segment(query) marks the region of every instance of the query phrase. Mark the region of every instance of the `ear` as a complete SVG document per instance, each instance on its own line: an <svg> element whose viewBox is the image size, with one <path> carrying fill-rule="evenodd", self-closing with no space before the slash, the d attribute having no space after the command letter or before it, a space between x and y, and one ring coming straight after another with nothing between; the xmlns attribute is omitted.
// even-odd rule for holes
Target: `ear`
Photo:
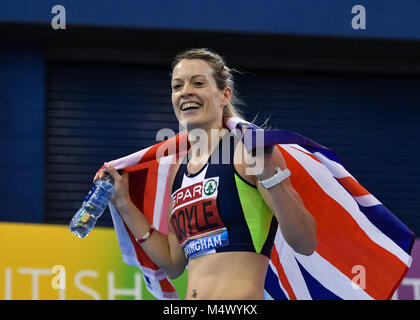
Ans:
<svg viewBox="0 0 420 320"><path fill-rule="evenodd" d="M229 104L231 100L233 92L232 93L232 88L228 87L226 87L223 91L223 95L222 106L230 105Z"/></svg>

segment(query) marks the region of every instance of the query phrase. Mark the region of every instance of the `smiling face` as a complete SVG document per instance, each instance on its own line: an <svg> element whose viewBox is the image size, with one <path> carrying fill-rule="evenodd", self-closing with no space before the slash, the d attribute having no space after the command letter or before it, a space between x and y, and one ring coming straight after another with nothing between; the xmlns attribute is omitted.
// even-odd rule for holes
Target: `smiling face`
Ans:
<svg viewBox="0 0 420 320"><path fill-rule="evenodd" d="M199 59L182 59L174 68L172 74L172 103L176 117L181 124L189 130L195 128L201 128L207 130L213 128L220 128L223 124L223 110L224 106L228 105L232 95L232 89L227 87L222 90L219 89L213 76L213 69L206 61Z"/></svg>

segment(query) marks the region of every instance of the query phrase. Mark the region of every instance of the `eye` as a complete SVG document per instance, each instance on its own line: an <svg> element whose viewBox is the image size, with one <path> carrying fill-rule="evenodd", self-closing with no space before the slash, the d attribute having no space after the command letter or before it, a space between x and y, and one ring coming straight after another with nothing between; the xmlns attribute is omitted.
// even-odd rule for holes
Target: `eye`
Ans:
<svg viewBox="0 0 420 320"><path fill-rule="evenodd" d="M173 90L177 90L181 88L183 86L179 84L176 84L172 86Z"/></svg>
<svg viewBox="0 0 420 320"><path fill-rule="evenodd" d="M200 81L197 81L193 83L197 86L201 86L205 84L204 83Z"/></svg>

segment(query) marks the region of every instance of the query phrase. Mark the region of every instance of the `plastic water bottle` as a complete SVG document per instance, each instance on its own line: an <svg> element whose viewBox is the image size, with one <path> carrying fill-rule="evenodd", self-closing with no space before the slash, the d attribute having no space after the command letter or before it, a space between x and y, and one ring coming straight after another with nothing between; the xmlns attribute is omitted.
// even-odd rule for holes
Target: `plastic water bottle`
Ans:
<svg viewBox="0 0 420 320"><path fill-rule="evenodd" d="M96 223L97 219L100 217L107 206L114 193L114 182L112 176L107 173L104 178L97 180L88 194L85 198L81 207L73 217L70 223L69 228L71 232L80 238L85 238L91 231Z"/></svg>

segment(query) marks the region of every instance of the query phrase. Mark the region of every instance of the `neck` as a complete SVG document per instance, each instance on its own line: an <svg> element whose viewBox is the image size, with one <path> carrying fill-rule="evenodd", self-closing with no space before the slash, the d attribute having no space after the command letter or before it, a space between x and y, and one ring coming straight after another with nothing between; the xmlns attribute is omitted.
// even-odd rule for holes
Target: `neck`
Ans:
<svg viewBox="0 0 420 320"><path fill-rule="evenodd" d="M217 128L211 128L207 129L199 128L193 129L188 131L188 140L190 144L191 148L190 161L197 163L204 163L207 161L214 149L218 144L221 138L229 131L221 126Z"/></svg>

